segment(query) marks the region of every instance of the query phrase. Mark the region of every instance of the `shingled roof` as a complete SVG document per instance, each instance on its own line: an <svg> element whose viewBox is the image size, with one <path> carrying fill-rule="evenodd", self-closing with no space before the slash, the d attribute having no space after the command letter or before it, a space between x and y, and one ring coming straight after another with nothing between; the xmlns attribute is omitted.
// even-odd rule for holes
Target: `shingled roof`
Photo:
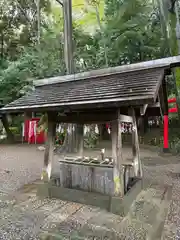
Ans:
<svg viewBox="0 0 180 240"><path fill-rule="evenodd" d="M101 104L115 106L125 106L135 105L152 104L156 102L158 91L165 73L165 70L180 65L180 56L176 57L173 57L161 59L135 64L127 65L111 68L96 70L88 72L71 75L62 76L46 79L38 80L34 81L36 86L34 91L30 92L21 98L7 105L1 109L4 112L34 110L43 111L44 108L49 110L55 107L77 109L80 107Z"/></svg>
<svg viewBox="0 0 180 240"><path fill-rule="evenodd" d="M48 85L44 85L36 87L34 91L29 93L21 98L5 106L4 110L15 110L26 109L30 108L35 109L39 108L62 107L75 105L103 103L114 102L124 105L125 103L130 105L136 102L136 104L142 104L139 102L151 103L155 102L158 93L157 89L160 85L164 75L164 68L158 68L149 70L132 72L130 73L121 73L113 75L98 78L94 78L57 83Z"/></svg>

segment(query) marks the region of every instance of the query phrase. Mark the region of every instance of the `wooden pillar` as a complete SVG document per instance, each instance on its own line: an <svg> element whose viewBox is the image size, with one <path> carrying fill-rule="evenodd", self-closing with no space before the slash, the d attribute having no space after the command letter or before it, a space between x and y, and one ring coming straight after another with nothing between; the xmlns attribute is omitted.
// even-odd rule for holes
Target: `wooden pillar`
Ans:
<svg viewBox="0 0 180 240"><path fill-rule="evenodd" d="M146 121L145 116L140 116L139 119L139 127L141 136L144 136L146 129L146 127L145 124L146 126L145 121Z"/></svg>
<svg viewBox="0 0 180 240"><path fill-rule="evenodd" d="M168 106L168 102L167 93L166 84L165 77L162 82L162 86L161 84L159 91L159 95L160 107L163 115L164 127L164 145L163 152L168 153L169 151L169 143L168 138L169 124L169 120L168 113L169 115Z"/></svg>
<svg viewBox="0 0 180 240"><path fill-rule="evenodd" d="M133 160L134 166L135 176L140 177L142 177L142 166L140 158L140 156L139 141L138 134L137 125L135 113L134 109L133 108L131 109L132 119L133 130L132 133L132 148Z"/></svg>
<svg viewBox="0 0 180 240"><path fill-rule="evenodd" d="M117 196L121 196L121 198L124 194L124 186L122 172L123 174L122 168L122 164L123 160L122 155L122 143L121 128L120 115L120 111L118 108L117 115L117 120L114 120L112 123L112 156L114 163L113 173L114 191L114 195Z"/></svg>
<svg viewBox="0 0 180 240"><path fill-rule="evenodd" d="M48 122L47 127L48 127L47 132L47 137L45 147L44 161L44 165L42 174L42 178L41 179L46 182L50 180L51 176L52 167L54 154L54 143L56 122L55 119L55 114L51 113L47 113L48 118Z"/></svg>
<svg viewBox="0 0 180 240"><path fill-rule="evenodd" d="M163 150L164 152L168 152L169 150L169 143L168 138L169 140L168 134L169 136L169 119L168 114L164 114L163 118L164 128L164 146Z"/></svg>
<svg viewBox="0 0 180 240"><path fill-rule="evenodd" d="M84 147L84 125L82 124L80 125L79 123L77 127L78 129L78 140L77 138L78 144L78 151L80 156L83 157Z"/></svg>

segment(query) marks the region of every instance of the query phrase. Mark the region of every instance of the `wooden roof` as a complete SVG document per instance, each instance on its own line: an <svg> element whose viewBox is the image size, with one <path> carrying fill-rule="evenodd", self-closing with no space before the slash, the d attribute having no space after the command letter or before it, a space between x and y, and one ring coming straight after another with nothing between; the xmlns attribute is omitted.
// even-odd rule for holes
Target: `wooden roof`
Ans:
<svg viewBox="0 0 180 240"><path fill-rule="evenodd" d="M34 111L38 111L51 110L55 108L71 109L76 110L84 108L88 109L89 107L93 108L130 106L138 106L146 104L153 104L156 102L160 86L164 77L165 70L178 65L180 62L180 56L168 58L128 65L112 68L102 70L102 69L89 72L66 76L62 76L48 79L36 80L36 84L34 91L30 92L21 98L5 106L1 110L5 112L15 112L31 110Z"/></svg>
<svg viewBox="0 0 180 240"><path fill-rule="evenodd" d="M3 109L8 111L33 109L33 110L46 108L57 107L66 108L68 107L73 108L77 108L81 105L97 104L102 103L103 105L112 104L118 104L119 106L130 105L140 105L145 103L150 104L155 103L157 96L159 87L162 81L164 74L164 69L158 68L159 69L154 69L142 71L138 71L131 73L122 73L111 76L101 77L97 79L93 78L84 80L75 81L58 83L36 87L34 91L11 103L7 105Z"/></svg>

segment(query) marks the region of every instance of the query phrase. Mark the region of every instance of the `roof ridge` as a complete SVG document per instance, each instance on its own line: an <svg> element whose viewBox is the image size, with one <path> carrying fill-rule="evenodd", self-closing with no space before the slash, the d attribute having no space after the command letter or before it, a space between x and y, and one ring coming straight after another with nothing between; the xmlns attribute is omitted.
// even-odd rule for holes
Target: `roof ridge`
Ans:
<svg viewBox="0 0 180 240"><path fill-rule="evenodd" d="M61 76L36 80L33 82L36 87L45 85L49 85L59 83L68 82L73 81L86 79L99 77L103 76L114 75L124 73L139 71L148 69L165 68L170 68L178 66L180 66L180 55L178 56L171 57L147 61L138 63L123 65L119 66L100 69L84 72L82 72L74 74Z"/></svg>

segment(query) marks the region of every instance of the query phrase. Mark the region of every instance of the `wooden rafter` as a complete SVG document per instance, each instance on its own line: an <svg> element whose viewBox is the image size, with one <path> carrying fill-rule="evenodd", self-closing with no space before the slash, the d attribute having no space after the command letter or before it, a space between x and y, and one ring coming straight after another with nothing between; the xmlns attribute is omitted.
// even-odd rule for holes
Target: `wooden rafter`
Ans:
<svg viewBox="0 0 180 240"><path fill-rule="evenodd" d="M165 78L164 78L161 85L159 89L159 97L160 107L162 111L163 114L167 114L168 116L168 103L167 92Z"/></svg>
<svg viewBox="0 0 180 240"><path fill-rule="evenodd" d="M56 121L60 123L76 123L87 124L100 123L104 123L113 121L117 119L117 115L114 113L102 113L100 112L95 114L95 112L93 115L93 112L89 112L88 114L74 114L65 116L61 116L57 117ZM120 115L119 117L119 121L122 122L132 122L132 117L130 116L124 115Z"/></svg>
<svg viewBox="0 0 180 240"><path fill-rule="evenodd" d="M146 114L146 109L147 111L148 104L143 105L140 109L140 115L143 116Z"/></svg>

